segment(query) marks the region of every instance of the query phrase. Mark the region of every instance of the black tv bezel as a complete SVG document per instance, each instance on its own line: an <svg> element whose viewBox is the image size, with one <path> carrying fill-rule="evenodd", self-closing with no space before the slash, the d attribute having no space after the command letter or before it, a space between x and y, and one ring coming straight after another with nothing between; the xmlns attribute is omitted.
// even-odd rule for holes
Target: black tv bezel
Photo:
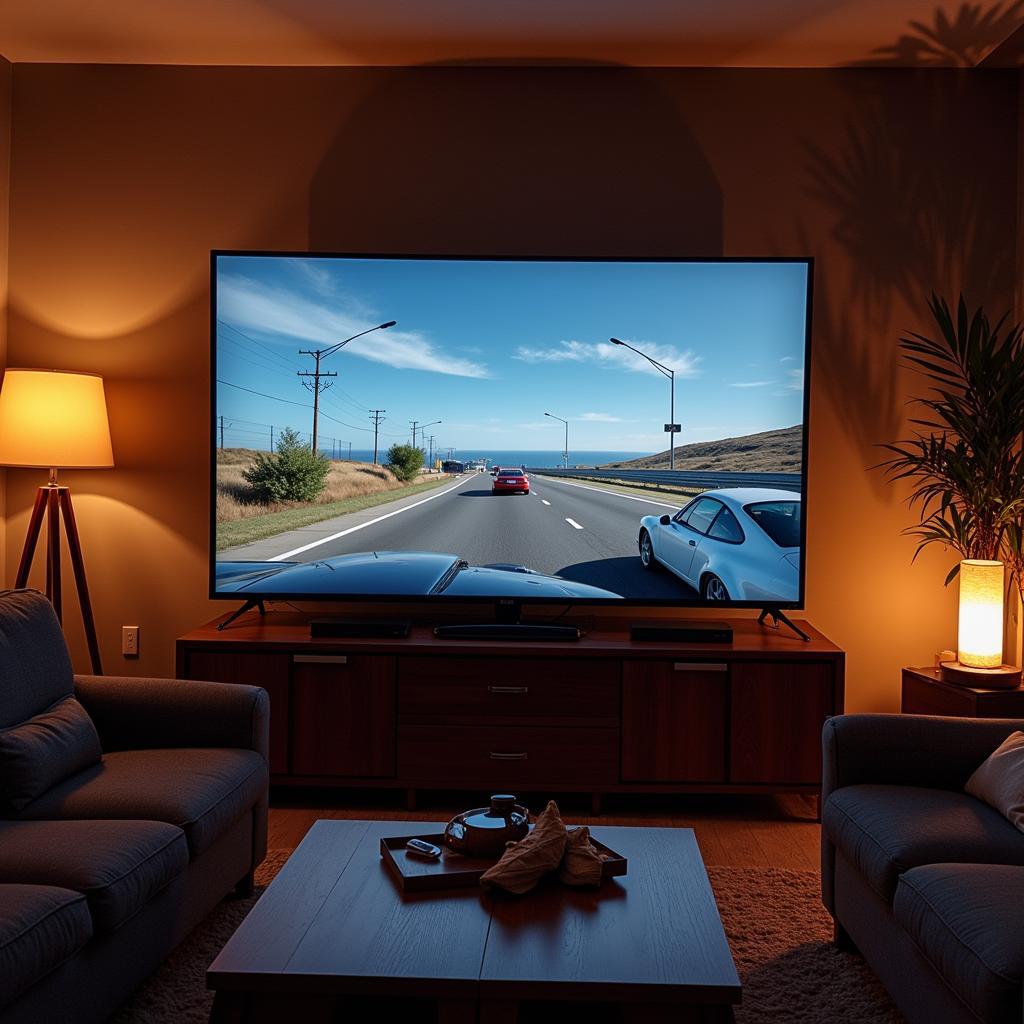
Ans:
<svg viewBox="0 0 1024 1024"><path fill-rule="evenodd" d="M803 610L806 597L810 396L814 257L746 256L670 257L663 256L513 255L394 253L362 253L319 251L212 249L210 255L210 376L208 597L212 600L238 601L302 601L322 603L433 605L444 606L493 606L511 603L533 606L630 608L753 609ZM217 385L217 261L219 257L260 257L286 259L410 260L465 262L488 262L741 264L745 263L802 264L807 270L805 319L801 473L801 548L798 597L791 601L732 600L715 604L698 598L578 598L544 597L520 599L506 595L480 596L341 593L328 595L263 592L221 592L216 589L216 449L215 436Z"/></svg>

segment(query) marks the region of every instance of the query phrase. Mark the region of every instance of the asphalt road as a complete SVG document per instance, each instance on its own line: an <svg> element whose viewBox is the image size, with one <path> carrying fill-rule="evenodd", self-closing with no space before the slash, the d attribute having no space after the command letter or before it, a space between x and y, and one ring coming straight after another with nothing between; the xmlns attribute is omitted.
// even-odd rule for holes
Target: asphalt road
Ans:
<svg viewBox="0 0 1024 1024"><path fill-rule="evenodd" d="M428 498L371 509L220 554L219 558L311 561L352 552L371 550L424 550L456 554L474 565L505 562L523 564L535 570L607 589L625 597L676 599L695 596L694 590L664 570L644 571L636 551L640 516L672 512L677 505L604 490L593 486L537 476L531 477L532 492L528 495L492 495L490 474L467 474Z"/></svg>

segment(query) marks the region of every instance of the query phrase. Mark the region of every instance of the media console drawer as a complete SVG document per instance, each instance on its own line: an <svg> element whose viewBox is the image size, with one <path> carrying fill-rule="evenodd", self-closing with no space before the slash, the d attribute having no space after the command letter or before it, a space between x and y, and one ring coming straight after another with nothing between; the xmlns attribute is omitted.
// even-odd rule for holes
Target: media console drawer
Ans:
<svg viewBox="0 0 1024 1024"><path fill-rule="evenodd" d="M513 728L501 726L446 726L400 724L398 734L398 770L401 777L418 779L424 784L454 784L472 788L485 784L513 791L525 785L610 785L617 782L619 733L615 728L586 728L564 729L540 727Z"/></svg>
<svg viewBox="0 0 1024 1024"><path fill-rule="evenodd" d="M608 725L617 724L620 711L620 663L604 659L555 659L531 658L499 659L479 657L451 658L427 658L403 657L398 660L399 714L417 719L458 716L503 719L514 717L569 717L575 720L607 719Z"/></svg>

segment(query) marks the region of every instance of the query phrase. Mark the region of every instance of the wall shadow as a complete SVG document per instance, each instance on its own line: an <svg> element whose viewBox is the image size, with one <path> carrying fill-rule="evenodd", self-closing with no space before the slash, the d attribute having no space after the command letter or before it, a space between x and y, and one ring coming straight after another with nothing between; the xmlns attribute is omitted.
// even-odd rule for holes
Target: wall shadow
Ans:
<svg viewBox="0 0 1024 1024"><path fill-rule="evenodd" d="M594 66L537 68L422 66L386 71L342 125L312 179L309 206L310 244L318 250L477 255L687 255L714 256L723 252L723 199L715 174L687 126L652 74L621 67Z"/></svg>
<svg viewBox="0 0 1024 1024"><path fill-rule="evenodd" d="M1008 3L999 2L986 9L980 4L963 2L951 15L936 7L931 24L915 20L909 22L907 31L891 44L876 48L868 58L848 64L855 67L949 68L953 67L966 68L974 67L1024 25L1024 0L1014 0Z"/></svg>

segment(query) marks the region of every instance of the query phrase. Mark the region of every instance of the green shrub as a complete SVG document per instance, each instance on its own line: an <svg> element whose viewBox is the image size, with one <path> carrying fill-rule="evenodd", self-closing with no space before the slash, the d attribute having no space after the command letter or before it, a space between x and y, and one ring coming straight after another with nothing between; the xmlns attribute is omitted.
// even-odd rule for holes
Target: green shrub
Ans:
<svg viewBox="0 0 1024 1024"><path fill-rule="evenodd" d="M275 454L261 453L257 455L252 465L242 473L249 484L257 501L264 503L287 501L310 502L315 500L323 490L331 464L321 453L315 453L300 441L298 432L286 427L282 432Z"/></svg>
<svg viewBox="0 0 1024 1024"><path fill-rule="evenodd" d="M395 444L389 450L386 457L386 464L398 479L405 481L409 481L417 477L423 464L423 453L421 449L408 445Z"/></svg>

